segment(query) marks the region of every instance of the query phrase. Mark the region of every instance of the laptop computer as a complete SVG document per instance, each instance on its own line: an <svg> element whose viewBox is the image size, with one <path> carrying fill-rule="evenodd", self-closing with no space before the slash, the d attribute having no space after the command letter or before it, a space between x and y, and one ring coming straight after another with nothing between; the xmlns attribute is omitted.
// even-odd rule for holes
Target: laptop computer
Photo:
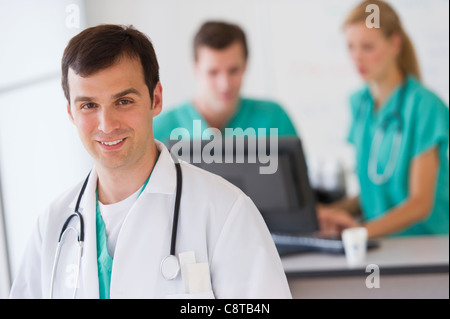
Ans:
<svg viewBox="0 0 450 319"><path fill-rule="evenodd" d="M298 137L279 137L275 140L267 137L236 137L227 137L220 141L198 140L172 140L168 142L168 146L174 156L178 157L194 165L221 176L238 187L251 198L261 213L273 238L278 251L281 256L302 252L315 251L340 254L344 253L343 243L338 236L326 236L320 232L316 212L316 199L314 191L309 182L306 163L301 141ZM368 248L375 247L378 243L369 240Z"/></svg>

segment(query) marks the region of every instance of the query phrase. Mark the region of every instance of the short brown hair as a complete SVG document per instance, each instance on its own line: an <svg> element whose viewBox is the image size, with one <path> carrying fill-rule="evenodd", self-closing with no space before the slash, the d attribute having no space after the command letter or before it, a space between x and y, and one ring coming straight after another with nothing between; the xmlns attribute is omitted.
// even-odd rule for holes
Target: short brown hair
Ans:
<svg viewBox="0 0 450 319"><path fill-rule="evenodd" d="M243 46L245 58L248 59L248 48L245 34L241 27L237 25L220 21L206 21L199 29L194 38L193 47L194 59L197 60L198 56L198 49L202 46L206 46L215 49L221 50L226 48L236 42L240 42Z"/></svg>
<svg viewBox="0 0 450 319"><path fill-rule="evenodd" d="M84 30L70 40L64 51L62 59L62 86L66 98L70 104L70 98L68 82L68 72L69 68L73 69L77 75L88 76L96 72L109 67L116 63L119 58L126 56L133 58L139 58L143 69L144 79L149 91L151 99L153 100L153 92L157 83L159 82L159 66L153 46L149 38L132 26L127 26L108 24L104 24L93 27Z"/></svg>

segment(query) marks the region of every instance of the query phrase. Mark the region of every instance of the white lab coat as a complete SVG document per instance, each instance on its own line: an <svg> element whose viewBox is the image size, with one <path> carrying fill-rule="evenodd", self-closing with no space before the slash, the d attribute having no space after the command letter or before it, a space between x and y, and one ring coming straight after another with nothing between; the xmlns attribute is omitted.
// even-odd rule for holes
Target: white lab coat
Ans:
<svg viewBox="0 0 450 319"><path fill-rule="evenodd" d="M287 280L278 254L267 227L255 205L242 191L222 178L181 161L183 180L176 248L177 253L194 250L196 262L209 264L211 290L193 294L187 293L180 275L170 282L161 276L160 263L169 253L170 247L176 186L176 172L173 160L166 147L156 140L160 155L147 186L124 220L116 245L111 278L110 298L291 298ZM50 283L57 241L64 221L73 212L82 181L74 187L57 198L39 218L10 293L10 298L48 298L50 294ZM96 238L96 191L97 174L93 168L81 205L85 228L85 240L77 294L77 298L99 298ZM62 248L54 285L54 298L72 298L74 281L77 265L76 232L69 232ZM74 221L74 226L78 228L78 221Z"/></svg>

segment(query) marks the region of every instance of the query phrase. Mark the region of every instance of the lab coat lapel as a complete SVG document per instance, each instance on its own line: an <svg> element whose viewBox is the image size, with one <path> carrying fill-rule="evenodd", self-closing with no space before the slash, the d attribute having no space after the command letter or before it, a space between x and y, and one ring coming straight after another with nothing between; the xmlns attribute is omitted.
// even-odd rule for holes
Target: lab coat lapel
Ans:
<svg viewBox="0 0 450 319"><path fill-rule="evenodd" d="M146 187L124 220L116 245L111 282L111 298L153 298L161 294L162 287L168 289L177 283L161 284L163 280L160 271L161 259L169 254L174 201L176 190L176 174L174 164L169 152L162 144L156 141L158 149L161 153Z"/></svg>
<svg viewBox="0 0 450 319"><path fill-rule="evenodd" d="M172 156L168 149L159 141L155 140L157 148L160 153L159 158L152 172L152 175L147 186L144 191L145 193L166 194L175 194L176 190L176 173Z"/></svg>
<svg viewBox="0 0 450 319"><path fill-rule="evenodd" d="M87 186L80 205L80 211L83 217L85 230L85 239L82 256L80 276L77 294L77 298L87 298L98 299L99 297L98 275L97 258L96 235L96 190L98 177L95 169L92 169ZM76 197L69 207L73 210L75 207Z"/></svg>
<svg viewBox="0 0 450 319"><path fill-rule="evenodd" d="M171 229L173 214L173 207L176 189L176 173L173 160L167 148L161 143L155 140L156 145L161 154L154 168L149 182L141 195L125 219L116 245L111 282L111 297L126 298L155 294L150 287L156 287L161 286L161 277L159 267L161 261L169 252ZM85 238L77 297L99 299L96 235L96 191L98 175L93 167L80 207L85 227ZM70 205L72 212L75 207L77 198L75 198ZM140 291L136 286L136 279L141 287L146 287L144 291Z"/></svg>

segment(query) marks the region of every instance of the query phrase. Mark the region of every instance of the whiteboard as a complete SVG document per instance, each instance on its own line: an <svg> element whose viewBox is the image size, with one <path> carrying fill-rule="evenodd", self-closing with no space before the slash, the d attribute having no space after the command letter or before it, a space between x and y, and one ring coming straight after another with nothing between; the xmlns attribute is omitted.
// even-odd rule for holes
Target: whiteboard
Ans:
<svg viewBox="0 0 450 319"><path fill-rule="evenodd" d="M221 19L239 24L247 34L250 52L249 63L242 90L244 96L272 99L281 103L291 117L302 139L307 157L318 162L337 161L343 165L349 180L349 190L352 194L359 191L353 172L354 162L353 149L346 141L350 115L348 101L349 95L363 84L349 59L341 28L345 15L360 1L354 0L226 0L195 0L183 1L133 0L129 1L111 0L98 0L86 2L87 22L89 26L104 23L132 24L152 39L159 61L164 101L163 112L192 97L195 91L195 80L192 73L192 39L199 26L207 19ZM396 9L416 49L425 84L449 104L449 0L389 0L390 4Z"/></svg>

